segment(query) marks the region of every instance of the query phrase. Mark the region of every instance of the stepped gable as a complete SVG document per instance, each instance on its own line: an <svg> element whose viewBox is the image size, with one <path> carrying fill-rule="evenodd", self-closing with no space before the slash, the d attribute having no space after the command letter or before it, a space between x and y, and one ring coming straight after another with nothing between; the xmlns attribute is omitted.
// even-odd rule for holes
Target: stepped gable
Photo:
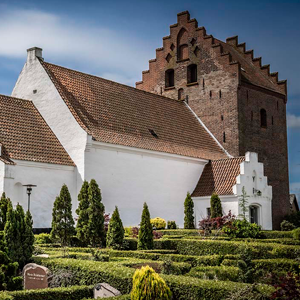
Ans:
<svg viewBox="0 0 300 300"><path fill-rule="evenodd" d="M101 142L139 148L204 159L215 159L227 157L224 151L215 141L210 134L200 123L185 103L143 91L108 80L51 64L40 60L41 63L75 118L85 131L92 136L94 140Z"/></svg>
<svg viewBox="0 0 300 300"><path fill-rule="evenodd" d="M74 166L74 163L38 111L31 101L0 95L0 135L1 147L0 160L8 164L14 164L13 160L21 160L55 164Z"/></svg>
<svg viewBox="0 0 300 300"><path fill-rule="evenodd" d="M238 44L238 36L227 38L225 43L215 38L211 35L207 34L205 27L198 27L198 23L196 19L190 19L190 15L188 11L184 11L177 15L177 23L170 26L170 35L163 38L163 47L156 49L156 58L149 60L149 70L142 71L142 81L136 82L136 87L141 89L148 90L148 86L152 86L159 79L154 76L159 76L158 70L163 67L167 70L173 68L177 60L176 54L177 40L181 30L187 30L186 44L191 45L191 53L195 53L190 57L192 63L194 55L196 59L196 53L201 48L208 50L212 54L212 58L225 69L232 73L236 73L240 81L242 81L266 88L286 96L287 92L287 80L278 81L278 72L270 73L270 65L261 65L261 58L254 58L253 54L253 50L246 50L246 43Z"/></svg>
<svg viewBox="0 0 300 300"><path fill-rule="evenodd" d="M192 194L192 197L197 197L210 196L214 193L217 193L219 195L233 195L233 191L232 187L236 184L236 178L240 173L240 164L245 161L245 157L237 157L235 158L223 159L211 161L206 165L201 175L197 185L195 189Z"/></svg>

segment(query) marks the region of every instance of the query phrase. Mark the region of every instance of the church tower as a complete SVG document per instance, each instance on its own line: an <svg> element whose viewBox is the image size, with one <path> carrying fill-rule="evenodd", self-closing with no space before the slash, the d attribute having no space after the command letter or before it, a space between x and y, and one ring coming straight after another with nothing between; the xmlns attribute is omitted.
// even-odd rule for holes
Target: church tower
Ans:
<svg viewBox="0 0 300 300"><path fill-rule="evenodd" d="M238 42L238 36L227 38L225 42L207 34L205 27L199 27L196 19L191 19L188 11L177 14L177 23L170 26L170 35L163 38L163 47L156 49L156 58L149 61L149 70L143 72L142 81L136 83L136 88L166 96L181 101L186 101L191 108L195 112L223 146L232 156L243 156L248 151L257 152L259 161L264 163L265 173L273 190L272 212L274 229L278 229L284 216L289 213L289 188L286 117L287 87L287 81L278 81L278 73L270 73L270 65L261 65L261 58L254 58L253 50L246 50L246 44Z"/></svg>

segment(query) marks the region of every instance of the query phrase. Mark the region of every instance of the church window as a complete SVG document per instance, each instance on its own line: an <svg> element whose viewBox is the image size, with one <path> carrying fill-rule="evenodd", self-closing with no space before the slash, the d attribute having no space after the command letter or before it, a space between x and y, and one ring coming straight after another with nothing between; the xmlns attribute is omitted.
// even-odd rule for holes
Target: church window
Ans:
<svg viewBox="0 0 300 300"><path fill-rule="evenodd" d="M220 89L219 93L219 97L221 100L222 96L222 93Z"/></svg>
<svg viewBox="0 0 300 300"><path fill-rule="evenodd" d="M172 57L170 54L170 52L166 57L166 61L169 63Z"/></svg>
<svg viewBox="0 0 300 300"><path fill-rule="evenodd" d="M267 114L265 109L261 109L260 111L260 115L261 127L263 128L267 128Z"/></svg>
<svg viewBox="0 0 300 300"><path fill-rule="evenodd" d="M205 79L203 77L203 83L202 81L203 88L204 90L205 86Z"/></svg>
<svg viewBox="0 0 300 300"><path fill-rule="evenodd" d="M181 87L178 91L178 100L183 100L184 98L184 91Z"/></svg>
<svg viewBox="0 0 300 300"><path fill-rule="evenodd" d="M173 43L172 43L170 47L171 51L173 51L175 47Z"/></svg>
<svg viewBox="0 0 300 300"><path fill-rule="evenodd" d="M223 134L223 143L226 143L226 135L224 131Z"/></svg>
<svg viewBox="0 0 300 300"><path fill-rule="evenodd" d="M149 129L149 131L153 137L158 138L158 136L153 129Z"/></svg>
<svg viewBox="0 0 300 300"><path fill-rule="evenodd" d="M223 122L224 118L223 115L221 115L221 119Z"/></svg>
<svg viewBox="0 0 300 300"><path fill-rule="evenodd" d="M187 69L187 82L189 83L193 83L197 82L197 65L193 64L191 65L189 65Z"/></svg>
<svg viewBox="0 0 300 300"><path fill-rule="evenodd" d="M212 97L212 91L210 91L210 100Z"/></svg>
<svg viewBox="0 0 300 300"><path fill-rule="evenodd" d="M179 33L177 37L177 59L179 60L183 60L188 59L188 39L188 35L187 31L183 28L182 28Z"/></svg>
<svg viewBox="0 0 300 300"><path fill-rule="evenodd" d="M174 85L174 70L172 69L170 69L166 71L165 74L165 86L166 88L170 87L173 87Z"/></svg>
<svg viewBox="0 0 300 300"><path fill-rule="evenodd" d="M34 91L33 89L33 94L36 94L37 92L36 88Z"/></svg>

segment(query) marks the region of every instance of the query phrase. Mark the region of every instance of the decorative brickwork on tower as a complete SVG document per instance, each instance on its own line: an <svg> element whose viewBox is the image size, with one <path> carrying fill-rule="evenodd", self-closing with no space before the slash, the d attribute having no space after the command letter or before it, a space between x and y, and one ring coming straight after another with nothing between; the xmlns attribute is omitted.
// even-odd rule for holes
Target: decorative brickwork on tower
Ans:
<svg viewBox="0 0 300 300"><path fill-rule="evenodd" d="M252 50L246 50L246 43L239 44L237 36L228 38L225 43L207 34L204 27L199 28L196 19L191 19L188 12L178 13L177 23L170 26L170 35L163 38L163 47L156 50L156 58L149 61L149 70L143 72L142 81L136 83L136 88L165 96L181 101L185 100L229 153L234 156L243 156L248 151L257 152L260 161L264 163L265 173L269 180L269 184L273 187L273 227L278 229L283 217L289 212L289 190L286 119L287 81L278 81L278 73L270 73L270 65L261 66L261 58L254 58Z"/></svg>

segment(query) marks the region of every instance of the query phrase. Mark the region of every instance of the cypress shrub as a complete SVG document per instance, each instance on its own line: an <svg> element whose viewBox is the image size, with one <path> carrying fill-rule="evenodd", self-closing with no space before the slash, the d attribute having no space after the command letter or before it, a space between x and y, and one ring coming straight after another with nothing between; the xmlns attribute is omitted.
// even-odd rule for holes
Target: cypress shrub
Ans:
<svg viewBox="0 0 300 300"><path fill-rule="evenodd" d="M87 230L88 236L90 243L93 247L100 246L105 247L105 238L104 217L104 213L105 209L102 202L101 192L97 183L94 179L92 179L89 186L88 191L89 206L88 211L89 221L88 219Z"/></svg>
<svg viewBox="0 0 300 300"><path fill-rule="evenodd" d="M52 226L51 237L53 241L58 240L63 247L69 244L72 236L75 232L74 225L74 221L72 215L72 202L70 194L68 189L66 185L63 185L60 192L60 196L56 198L53 208L52 219Z"/></svg>
<svg viewBox="0 0 300 300"><path fill-rule="evenodd" d="M184 229L193 229L195 228L194 221L194 204L190 194L188 192L184 203L184 211L185 215L184 220Z"/></svg>
<svg viewBox="0 0 300 300"><path fill-rule="evenodd" d="M34 241L33 226L33 222L32 217L30 211L27 211L25 215L25 227L23 239L23 248L25 261L26 263L30 261L31 260L34 249L34 245L33 247Z"/></svg>
<svg viewBox="0 0 300 300"><path fill-rule="evenodd" d="M88 214L89 202L89 198L88 191L89 185L87 181L84 181L82 187L78 196L78 201L79 205L77 209L76 210L76 214L78 215L78 219L76 227L76 234L78 238L84 245L88 245L89 242L87 229L88 229L89 216Z"/></svg>
<svg viewBox="0 0 300 300"><path fill-rule="evenodd" d="M6 222L8 208L10 200L9 198L6 198L6 195L3 191L0 201L0 229L1 231L4 230Z"/></svg>
<svg viewBox="0 0 300 300"><path fill-rule="evenodd" d="M138 249L141 250L146 250L153 249L153 233L152 226L150 222L150 215L148 207L146 203L144 203L142 215L141 220L140 228L138 236Z"/></svg>
<svg viewBox="0 0 300 300"><path fill-rule="evenodd" d="M213 193L210 200L211 214L211 218L221 217L223 216L222 209L221 201L219 197L216 193Z"/></svg>
<svg viewBox="0 0 300 300"><path fill-rule="evenodd" d="M142 268L136 271L133 277L133 285L131 293L131 300L150 300L154 299L159 300L171 300L172 295L169 288L165 282L153 269L148 266Z"/></svg>
<svg viewBox="0 0 300 300"><path fill-rule="evenodd" d="M107 240L107 247L111 247L114 249L119 249L122 247L124 238L124 230L121 218L119 212L118 207L116 207L113 213L109 223L106 242Z"/></svg>

